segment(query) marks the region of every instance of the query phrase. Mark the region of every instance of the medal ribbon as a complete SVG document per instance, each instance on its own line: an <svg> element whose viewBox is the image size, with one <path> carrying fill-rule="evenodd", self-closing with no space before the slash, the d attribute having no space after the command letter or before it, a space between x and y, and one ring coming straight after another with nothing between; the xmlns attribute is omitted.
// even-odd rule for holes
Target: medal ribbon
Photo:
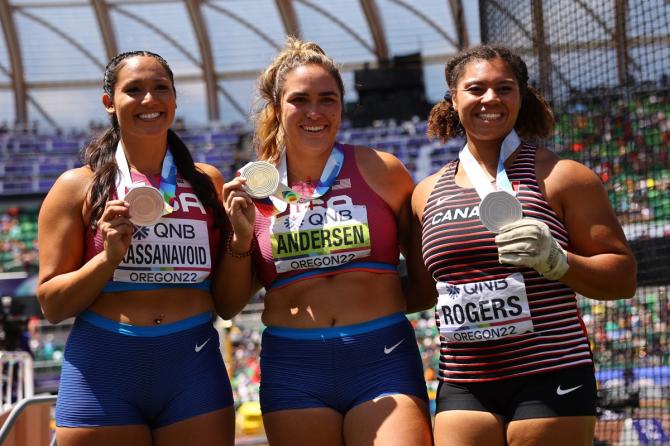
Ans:
<svg viewBox="0 0 670 446"><path fill-rule="evenodd" d="M168 145L162 164L161 177L159 189L165 203L163 215L169 214L174 211L173 206L176 196L176 184L177 170L169 147ZM115 157L116 162L121 174L117 179L116 190L118 199L124 199L128 191L134 184L132 179L128 162L125 155L123 144L120 140L116 149Z"/></svg>
<svg viewBox="0 0 670 446"><path fill-rule="evenodd" d="M309 196L299 193L288 187L288 174L286 154L286 150L283 151L277 168L280 178L280 185L278 191L284 200L290 203L298 202L299 203L305 203L318 198L327 193L330 189L334 181L338 176L344 161L344 155L342 150L337 142L332 149L329 157L324 167L320 178L311 195Z"/></svg>
<svg viewBox="0 0 670 446"><path fill-rule="evenodd" d="M476 160L470 151L467 143L459 153L459 160L471 182L482 200L491 192L496 190L489 181L484 170ZM522 142L516 132L513 128L510 133L505 137L501 145L495 181L497 190L503 190L513 195L516 195L506 173L504 163L519 146Z"/></svg>
<svg viewBox="0 0 670 446"><path fill-rule="evenodd" d="M276 215L285 211L289 204L307 203L320 197L326 194L330 189L340 172L344 162L344 154L342 149L337 142L332 149L328 159L325 165L320 178L311 195L307 195L297 192L288 186L288 174L286 154L286 148L282 153L277 168L279 175L280 182L276 192L267 198L261 199L253 199L257 208L261 214L267 217Z"/></svg>

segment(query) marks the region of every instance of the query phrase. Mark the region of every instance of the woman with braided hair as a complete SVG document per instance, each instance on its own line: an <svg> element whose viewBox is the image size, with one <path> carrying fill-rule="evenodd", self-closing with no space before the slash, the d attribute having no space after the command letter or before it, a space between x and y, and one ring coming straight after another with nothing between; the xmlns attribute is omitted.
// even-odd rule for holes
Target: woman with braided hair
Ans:
<svg viewBox="0 0 670 446"><path fill-rule="evenodd" d="M590 344L577 307L575 293L596 299L607 300L632 297L636 288L636 263L599 178L583 164L558 158L552 151L526 143L527 138L547 138L553 129L553 115L546 101L528 83L527 66L520 57L503 46L480 46L457 54L447 64L445 70L449 93L431 112L428 127L429 135L445 139L464 134L467 142L457 158L416 186L412 200L414 219L422 225L422 247L425 264L436 282L437 299L436 316L441 341L439 379L434 435L437 446L488 445L592 445L596 405L596 385Z"/></svg>
<svg viewBox="0 0 670 446"><path fill-rule="evenodd" d="M231 389L220 352L217 332L212 325L215 308L212 296L218 294L226 281L220 277L219 251L226 218L220 199L223 177L214 166L194 163L188 149L170 128L175 115L176 94L172 72L164 58L147 51L132 51L115 56L106 67L102 101L113 125L84 149L85 166L66 172L58 179L44 201L39 215L40 273L37 293L45 316L52 324L77 317L66 344L56 411L58 445L232 445L234 441L234 413Z"/></svg>
<svg viewBox="0 0 670 446"><path fill-rule="evenodd" d="M426 387L414 332L404 313L425 308L423 303L406 299L397 270L400 250L407 256L411 276L421 263L419 252L409 252L409 201L413 187L411 177L399 160L390 154L362 147L339 144L336 140L341 118L344 87L337 67L317 44L289 38L283 50L259 78L259 91L262 103L255 134L259 158L277 167L287 199L253 203L243 176L224 184L224 204L233 228L224 260L226 277L235 277L221 301L224 318L236 314L261 285L266 289L262 319L266 327L262 337L260 399L267 436L271 445L430 445L431 439Z"/></svg>

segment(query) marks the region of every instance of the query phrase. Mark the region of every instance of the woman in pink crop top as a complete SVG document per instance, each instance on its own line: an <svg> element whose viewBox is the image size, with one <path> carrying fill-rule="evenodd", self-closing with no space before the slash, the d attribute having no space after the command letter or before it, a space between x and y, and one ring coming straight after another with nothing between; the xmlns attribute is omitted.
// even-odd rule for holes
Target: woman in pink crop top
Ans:
<svg viewBox="0 0 670 446"><path fill-rule="evenodd" d="M225 285L220 275L220 234L227 221L219 194L224 182L221 173L213 166L196 163L179 137L171 130L176 108L176 94L172 70L161 56L143 50L117 54L105 68L102 100L112 125L85 148L85 166L63 173L45 198L39 217L40 265L38 295L45 317L53 323L76 317L65 350L56 413L58 445L97 444L165 445L170 444L228 445L234 444L234 413L232 394L219 349L218 335L212 323L215 310L213 297ZM139 185L163 198L132 201L129 192ZM151 203L160 210L157 221L139 220Z"/></svg>
<svg viewBox="0 0 670 446"><path fill-rule="evenodd" d="M275 164L284 183L300 198L290 203L254 203L244 189L246 178L238 177L224 185L224 204L233 228L227 252L223 259L226 277L235 277L220 300L224 318L234 316L262 284L266 289L262 319L266 327L262 341L260 398L266 432L271 445L319 444L323 445L366 444L431 445L426 388L414 333L403 313L425 308L421 302L406 299L396 267L399 249L407 256L411 276L421 261L418 252L408 252L409 200L414 184L404 165L393 155L363 147L345 146L335 143L342 113L343 83L337 67L317 44L289 38L284 48L259 78L259 93L264 103L258 114L255 137L259 159Z"/></svg>

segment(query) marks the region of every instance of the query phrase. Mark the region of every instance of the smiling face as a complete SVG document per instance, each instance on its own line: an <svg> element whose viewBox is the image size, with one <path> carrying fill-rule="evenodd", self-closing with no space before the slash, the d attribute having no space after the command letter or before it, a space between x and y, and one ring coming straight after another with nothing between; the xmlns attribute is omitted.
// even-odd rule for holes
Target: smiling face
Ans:
<svg viewBox="0 0 670 446"><path fill-rule="evenodd" d="M476 59L466 65L462 75L458 80L452 99L454 107L465 130L469 141L476 142L500 142L514 128L522 101L518 84L513 71L505 61L499 58L495 58L490 60Z"/></svg>
<svg viewBox="0 0 670 446"><path fill-rule="evenodd" d="M323 152L328 151L333 147L340 124L342 108L341 97L337 82L329 72L318 64L311 64L297 67L286 75L280 99L279 121L284 131L284 139L287 149L295 149L312 150Z"/></svg>
<svg viewBox="0 0 670 446"><path fill-rule="evenodd" d="M176 97L173 84L168 74L159 61L152 57L144 56L129 57L118 71L112 97L108 93L103 94L103 103L108 113L116 115L122 135L140 137L165 135L172 124L175 115L176 105Z"/></svg>

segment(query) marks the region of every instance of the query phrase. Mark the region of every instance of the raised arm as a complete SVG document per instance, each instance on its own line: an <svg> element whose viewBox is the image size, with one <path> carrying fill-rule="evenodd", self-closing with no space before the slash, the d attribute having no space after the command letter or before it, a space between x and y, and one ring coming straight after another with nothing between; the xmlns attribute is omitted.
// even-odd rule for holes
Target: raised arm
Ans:
<svg viewBox="0 0 670 446"><path fill-rule="evenodd" d="M252 266L251 253L253 246L253 230L255 219L255 208L251 200L241 187L243 180L238 177L224 184L223 177L219 174L217 178L213 180L218 191L222 191L221 197L229 222L225 232L222 247L221 258L213 282L212 292L218 314L225 319L230 319L242 310L254 293L261 288L256 280Z"/></svg>
<svg viewBox="0 0 670 446"><path fill-rule="evenodd" d="M100 293L122 259L131 241L132 227L128 219L128 207L123 201L115 200L108 202L99 223L99 228L103 233L105 249L84 264L85 231L88 220L85 214L86 195L92 174L87 168L79 168L66 172L57 180L42 204L38 220L39 266L39 279L37 293L44 315L50 322L55 323L76 315L90 306Z"/></svg>

